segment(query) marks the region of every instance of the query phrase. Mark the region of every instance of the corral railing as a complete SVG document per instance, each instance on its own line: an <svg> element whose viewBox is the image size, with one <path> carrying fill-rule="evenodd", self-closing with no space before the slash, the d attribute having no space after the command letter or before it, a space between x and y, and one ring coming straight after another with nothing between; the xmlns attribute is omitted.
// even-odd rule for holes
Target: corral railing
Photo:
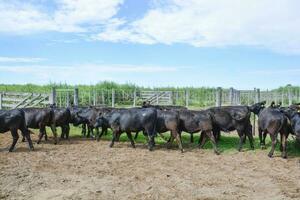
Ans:
<svg viewBox="0 0 300 200"><path fill-rule="evenodd" d="M16 108L35 107L45 107L48 103L49 105L49 94L35 93L14 92L13 92L0 92L0 109L12 109Z"/></svg>
<svg viewBox="0 0 300 200"><path fill-rule="evenodd" d="M282 106L286 106L295 103L300 102L300 91L284 90L280 91L276 90L272 91L260 91L259 89L247 90L237 90L233 88L225 89L221 88L211 89L189 89L159 90L152 90L130 89L126 90L122 89L108 89L104 90L94 89L85 89L71 88L69 89L53 88L51 92L42 94L41 93L11 92L0 92L0 109L6 109L28 107L42 107L48 104L56 103L60 107L66 107L72 105L89 106L87 105L101 106L105 105L115 107L125 107L140 106L143 101L149 101L153 104L170 105L205 108L214 106L231 105L250 105L260 101L266 101L269 106L273 100L276 103L282 102Z"/></svg>

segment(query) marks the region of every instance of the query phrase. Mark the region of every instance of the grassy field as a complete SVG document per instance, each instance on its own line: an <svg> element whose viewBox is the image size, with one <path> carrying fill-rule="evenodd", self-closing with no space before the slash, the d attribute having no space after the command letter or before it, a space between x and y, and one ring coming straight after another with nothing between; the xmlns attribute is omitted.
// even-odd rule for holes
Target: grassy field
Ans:
<svg viewBox="0 0 300 200"><path fill-rule="evenodd" d="M234 133L222 133L221 139L218 145L218 147L221 153L230 154L238 153L237 148L239 141L239 137ZM249 141L246 142L243 147L243 151L247 151L255 153L257 151L265 151L266 155L270 151L271 145L271 141L269 136L267 136L266 143L267 149L260 150L259 139L257 135L254 137L255 141L255 149L253 152L250 148ZM288 140L288 144L287 148L289 157L300 157L300 145L290 136ZM187 151L190 149L198 147L199 134L194 134L194 142L192 145L190 142L190 134L186 133L182 133L183 148ZM70 134L70 138L76 137L74 138L82 137L81 132L81 128L77 127L71 126ZM138 137L135 141L137 143L142 143L146 144L146 139L141 132ZM102 136L101 140L112 140L112 134L110 130L108 130L108 134ZM163 145L167 143L159 136L155 140L157 145ZM205 150L212 150L213 148L211 143L208 139L208 141L204 147ZM126 135L127 134L122 134L120 138L120 142L130 141L129 140ZM281 155L279 148L280 145L278 141L276 149L275 155ZM176 141L175 140L171 149L177 149ZM48 127L47 132L50 137L52 135L50 130ZM169 137L169 133L165 133L164 135L167 139ZM60 128L58 128L58 135L60 135Z"/></svg>

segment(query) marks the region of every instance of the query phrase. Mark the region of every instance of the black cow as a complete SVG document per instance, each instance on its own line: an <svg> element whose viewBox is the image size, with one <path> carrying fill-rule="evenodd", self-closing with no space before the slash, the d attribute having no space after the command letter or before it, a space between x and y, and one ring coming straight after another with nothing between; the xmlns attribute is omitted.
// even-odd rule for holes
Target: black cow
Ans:
<svg viewBox="0 0 300 200"><path fill-rule="evenodd" d="M172 138L171 136L172 141L169 141L168 145L170 145L173 141L174 138L176 138L176 140L181 151L182 153L183 151L183 150L181 138L179 132L180 121L179 112L178 112L174 110L163 110L157 109L157 115L156 132L160 134L163 139L164 139L162 133L169 131L171 132ZM138 136L138 131L135 136L135 140Z"/></svg>
<svg viewBox="0 0 300 200"><path fill-rule="evenodd" d="M287 158L286 148L287 140L290 130L290 126L289 121L286 115L278 109L270 107L264 109L260 112L258 121L259 131L259 136L261 147L264 148L265 146L265 139L268 132L272 141L272 146L271 150L267 156L272 157L277 143L277 137L279 132L281 136L281 146L282 156L283 158Z"/></svg>
<svg viewBox="0 0 300 200"><path fill-rule="evenodd" d="M96 129L97 140L98 138L98 141L103 134L103 133L107 133L107 129L108 127L103 124L101 134L99 134L99 130L98 127L94 127L94 125L96 122L96 120L102 113L114 110L116 108L102 107L87 107L89 108L84 108L80 109L75 112L74 111L72 115L73 120L72 120L75 125L83 124L87 124L88 129L88 133L87 137L90 137L90 132L92 137L95 137L93 130Z"/></svg>
<svg viewBox="0 0 300 200"><path fill-rule="evenodd" d="M136 148L132 137L131 132L145 131L148 136L149 140L148 145L150 151L152 151L154 146L154 138L156 134L157 112L156 108L132 108L128 109L117 109L101 114L101 116L97 118L96 122L93 127L102 127L103 124L107 124L112 129L113 133L113 137L111 142L110 147L113 147L114 143L121 133L126 132L127 136L131 143L132 147Z"/></svg>
<svg viewBox="0 0 300 200"><path fill-rule="evenodd" d="M69 108L53 108L54 112L54 119L56 127L61 127L61 139L69 139L69 135L70 129L69 123L71 122L71 113Z"/></svg>
<svg viewBox="0 0 300 200"><path fill-rule="evenodd" d="M45 139L47 140L46 133L46 126L50 126L54 137L54 144L57 144L57 135L56 130L55 119L54 110L51 108L24 108L22 109L25 113L25 123L27 128L39 129L39 138L37 142L39 144L44 135L45 135Z"/></svg>
<svg viewBox="0 0 300 200"><path fill-rule="evenodd" d="M18 130L21 130L23 136L27 139L29 146L30 150L34 150L34 148L31 140L30 133L25 124L25 114L23 110L19 109L14 109L8 111L0 110L0 133L4 133L8 131L10 131L13 138L13 142L10 148L9 147L9 152L12 152L17 142L19 137L18 132Z"/></svg>
<svg viewBox="0 0 300 200"><path fill-rule="evenodd" d="M290 121L291 126L291 130L290 132L296 136L296 139L299 143L300 141L300 113L298 111L299 107L294 105L292 105L288 108L281 108L280 110L287 116Z"/></svg>
<svg viewBox="0 0 300 200"><path fill-rule="evenodd" d="M211 113L206 110L201 111L185 110L178 110L180 118L180 124L179 129L181 134L182 131L192 134L201 132L201 137L203 137L203 143L198 147L201 148L204 146L205 142L205 138L208 137L211 141L213 145L214 151L216 154L220 154L217 148L216 141L212 131L213 129L213 124L212 117Z"/></svg>
<svg viewBox="0 0 300 200"><path fill-rule="evenodd" d="M212 114L213 124L213 132L215 137L218 142L220 138L220 131L228 132L236 130L240 138L238 150L241 151L243 144L245 141L246 136L248 136L250 143L251 148L254 149L254 145L252 131L252 126L250 120L251 112L258 114L260 110L264 108L265 102L261 102L255 104L251 106L232 106L214 107L207 110ZM202 141L203 137L201 136L198 143L203 143Z"/></svg>

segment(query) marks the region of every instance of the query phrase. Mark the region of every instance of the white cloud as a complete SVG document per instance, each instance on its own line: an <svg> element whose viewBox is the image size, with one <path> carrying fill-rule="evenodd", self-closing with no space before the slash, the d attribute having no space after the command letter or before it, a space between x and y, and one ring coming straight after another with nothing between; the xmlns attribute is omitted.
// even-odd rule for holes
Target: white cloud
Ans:
<svg viewBox="0 0 300 200"><path fill-rule="evenodd" d="M186 43L198 47L220 47L238 45L250 45L269 49L280 52L300 54L300 15L299 11L300 5L300 1L294 0L213 0L170 0L168 1L156 1L153 8L148 11L143 18L137 20L129 23L125 26L110 26L103 32L94 37L101 40L116 42L125 41L148 44L159 43L167 44L180 43Z"/></svg>
<svg viewBox="0 0 300 200"><path fill-rule="evenodd" d="M30 57L0 57L0 63L35 63L44 61L47 59L42 58Z"/></svg>
<svg viewBox="0 0 300 200"><path fill-rule="evenodd" d="M146 44L155 44L159 43L166 44L182 43L200 47L223 47L239 45L253 46L272 50L280 53L300 54L300 1L296 0L152 0L150 8L143 17L130 21L126 21L126 17L121 19L116 16L124 0L53 0L54 7L48 8L50 1L32 0L28 1L16 0L0 0L0 32L5 32L9 34L32 33L46 31L69 32L81 32L94 40L117 42L126 42ZM133 7L131 12L135 12Z"/></svg>
<svg viewBox="0 0 300 200"><path fill-rule="evenodd" d="M13 1L0 0L0 32L15 33L20 34L41 31L75 32L86 32L92 29L96 26L103 24L117 13L119 7L123 2L123 0L58 0L54 1L56 8L52 11L47 8L47 4L42 4L43 1L35 0L30 1L12 0Z"/></svg>

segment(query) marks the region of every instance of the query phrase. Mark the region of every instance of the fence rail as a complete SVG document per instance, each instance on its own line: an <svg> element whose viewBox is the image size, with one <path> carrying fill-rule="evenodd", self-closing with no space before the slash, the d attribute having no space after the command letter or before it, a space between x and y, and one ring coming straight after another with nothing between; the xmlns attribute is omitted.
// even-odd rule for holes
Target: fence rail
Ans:
<svg viewBox="0 0 300 200"><path fill-rule="evenodd" d="M202 90L191 89L187 90L180 89L171 91L145 90L136 89L130 90L113 89L109 90L99 90L95 89L87 90L69 89L53 88L50 94L44 93L12 92L0 92L0 109L6 109L26 107L32 107L36 106L41 107L55 103L60 107L66 107L72 105L89 106L87 105L101 106L105 105L115 107L129 107L141 105L143 101L149 101L153 104L172 105L178 105L190 107L199 107L204 108L213 106L232 105L249 105L261 101L266 101L268 106L273 100L276 103L282 102L283 107L300 101L300 91L294 91L288 90L280 92L278 91L260 91L260 89L246 90L237 90L233 88L225 89L221 88Z"/></svg>

